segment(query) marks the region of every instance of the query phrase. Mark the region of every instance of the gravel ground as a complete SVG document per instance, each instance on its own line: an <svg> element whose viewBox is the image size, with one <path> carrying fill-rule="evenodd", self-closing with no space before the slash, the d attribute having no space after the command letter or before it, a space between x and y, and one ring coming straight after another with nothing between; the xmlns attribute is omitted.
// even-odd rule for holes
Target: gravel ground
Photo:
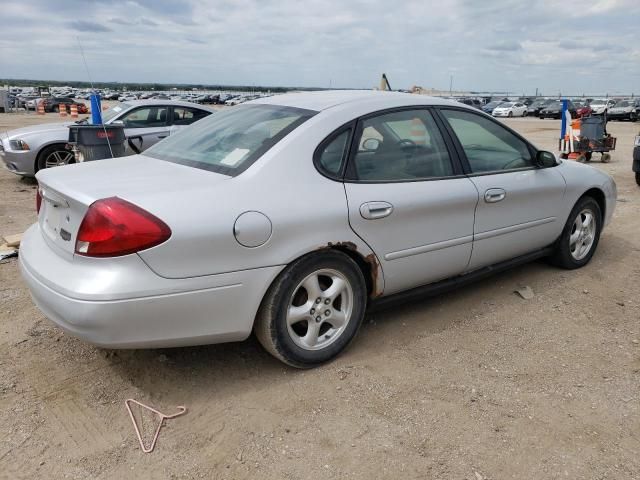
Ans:
<svg viewBox="0 0 640 480"><path fill-rule="evenodd" d="M636 186L631 169L632 143L640 124L610 123L609 129L619 140L611 164L593 163L616 177L620 196L615 215L590 265L578 271L561 271L539 261L455 292L367 316L356 343L335 362L309 372L289 369L262 351L254 338L239 344L161 350L109 351L96 348L63 334L34 307L13 258L0 263L0 478L257 478L270 479L327 478L556 479L640 479L640 306L636 281L640 276L640 188ZM0 235L21 232L35 220L35 183L2 170L0 176ZM187 405L189 413L165 424L154 452L146 456L140 449L123 402L131 397L173 414L177 405ZM560 122L534 119L514 119L507 122L540 146L554 151ZM44 121L33 114L0 115L0 130ZM521 286L529 286L536 295L527 301L512 293ZM58 121L55 115L46 115L46 121Z"/></svg>

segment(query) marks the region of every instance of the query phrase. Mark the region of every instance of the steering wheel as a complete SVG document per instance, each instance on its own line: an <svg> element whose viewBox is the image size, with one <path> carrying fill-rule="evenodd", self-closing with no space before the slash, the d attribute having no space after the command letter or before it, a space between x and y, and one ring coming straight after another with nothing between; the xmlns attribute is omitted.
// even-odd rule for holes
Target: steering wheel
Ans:
<svg viewBox="0 0 640 480"><path fill-rule="evenodd" d="M409 139L400 139L397 143L397 144L401 149L408 148L416 148L417 144L413 141Z"/></svg>

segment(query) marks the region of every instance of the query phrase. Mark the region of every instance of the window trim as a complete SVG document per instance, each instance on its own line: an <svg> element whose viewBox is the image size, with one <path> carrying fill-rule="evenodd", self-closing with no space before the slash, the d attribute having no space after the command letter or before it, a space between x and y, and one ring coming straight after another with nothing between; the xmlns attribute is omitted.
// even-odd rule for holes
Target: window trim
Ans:
<svg viewBox="0 0 640 480"><path fill-rule="evenodd" d="M323 176L331 180L343 182L350 152L353 142L353 137L356 125L357 119L354 119L342 125L333 131L318 144L313 153L313 163L317 171ZM351 130L349 134L342 157L339 172L334 174L325 169L320 162L323 150L339 136L347 130Z"/></svg>
<svg viewBox="0 0 640 480"><path fill-rule="evenodd" d="M344 172L343 183L373 184L388 184L403 183L424 182L453 179L462 178L466 177L458 154L448 136L442 128L433 106L421 105L410 105L379 110L361 116L353 121L357 122L351 136L351 142ZM355 170L355 156L357 153L356 145L363 132L363 121L372 118L386 114L414 110L425 110L431 115L438 131L441 135L449 156L449 160L451 164L453 175L413 179L381 180L362 180L357 178L357 174Z"/></svg>
<svg viewBox="0 0 640 480"><path fill-rule="evenodd" d="M434 109L437 115L441 120L445 128L451 137L463 166L466 176L470 177L501 174L506 173L553 168L558 165L543 166L536 165L535 160L539 150L521 135L508 126L488 115L468 109L455 106L446 106L436 106ZM448 122L442 110L453 110L460 111L484 118L507 130L526 145L533 162L533 166L480 172L473 172L463 147L454 131Z"/></svg>

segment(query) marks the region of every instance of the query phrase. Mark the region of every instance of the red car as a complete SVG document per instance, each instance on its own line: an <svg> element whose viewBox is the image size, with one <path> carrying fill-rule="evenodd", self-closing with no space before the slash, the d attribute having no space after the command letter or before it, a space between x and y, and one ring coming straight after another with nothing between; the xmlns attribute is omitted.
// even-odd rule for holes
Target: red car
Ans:
<svg viewBox="0 0 640 480"><path fill-rule="evenodd" d="M46 112L59 112L62 107L60 105L64 105L68 113L70 113L70 105L74 103L77 107L79 114L83 114L88 113L88 107L83 103L74 101L73 99L65 97L51 97L43 100L44 104L44 108Z"/></svg>
<svg viewBox="0 0 640 480"><path fill-rule="evenodd" d="M592 110L590 106L586 103L582 103L574 102L575 106L576 104L576 109L577 117L580 118L584 117L589 116L592 114Z"/></svg>

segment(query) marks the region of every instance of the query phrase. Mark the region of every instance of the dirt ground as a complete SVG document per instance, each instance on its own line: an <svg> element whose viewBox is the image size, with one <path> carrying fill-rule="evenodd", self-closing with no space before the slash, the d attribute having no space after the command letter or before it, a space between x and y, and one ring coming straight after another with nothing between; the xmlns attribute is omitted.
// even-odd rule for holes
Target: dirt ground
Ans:
<svg viewBox="0 0 640 480"><path fill-rule="evenodd" d="M578 271L561 271L540 261L451 293L368 316L354 345L331 364L307 372L289 369L264 352L253 337L244 343L167 350L105 351L63 334L36 309L20 276L16 258L0 263L0 476L4 478L156 478L301 479L340 478L363 479L640 479L640 299L637 294L640 275L640 191L631 171L633 137L640 129L640 124L610 122L609 129L619 140L611 164L593 164L615 176L620 194L615 215L590 265ZM35 184L2 170L0 174L0 235L21 232L35 220ZM154 453L142 454L124 404L126 398L141 400L171 415L179 404L188 407L188 414L166 422ZM507 122L543 148L556 150L559 121L515 118ZM1 115L0 130L43 121L34 114ZM520 286L531 286L536 296L527 301L512 293Z"/></svg>

